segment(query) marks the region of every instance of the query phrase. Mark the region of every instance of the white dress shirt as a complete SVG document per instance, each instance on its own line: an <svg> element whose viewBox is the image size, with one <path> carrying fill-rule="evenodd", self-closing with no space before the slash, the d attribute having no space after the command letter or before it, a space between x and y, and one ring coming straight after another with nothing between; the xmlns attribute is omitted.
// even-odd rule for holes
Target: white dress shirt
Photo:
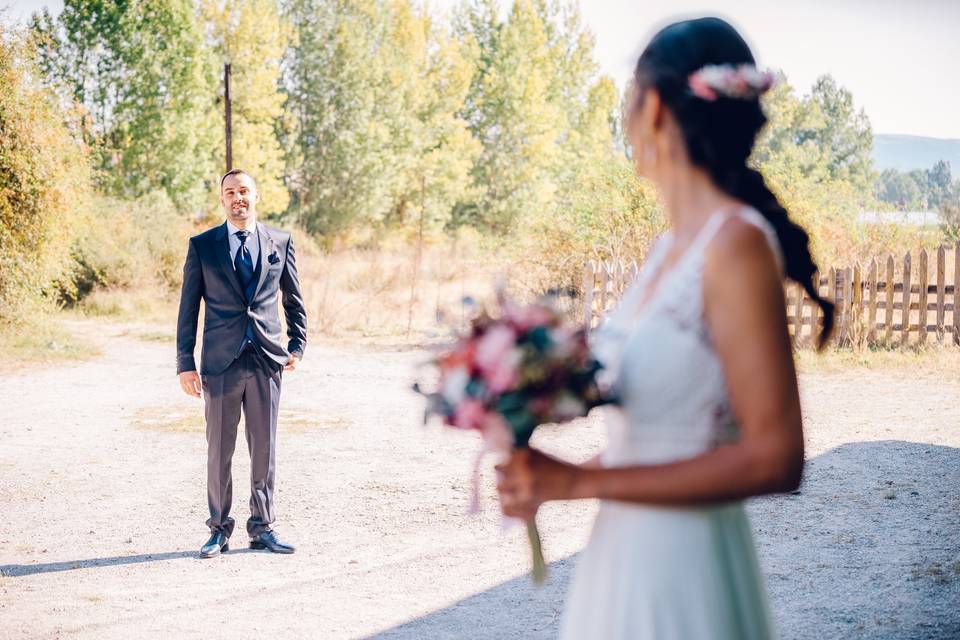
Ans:
<svg viewBox="0 0 960 640"><path fill-rule="evenodd" d="M245 243L251 255L253 268L256 269L260 249L257 225L255 220L251 226L246 229L250 234ZM231 264L235 266L235 261L237 253L241 245L240 241L236 234L240 229L227 220L227 230L229 242L230 260Z"/></svg>

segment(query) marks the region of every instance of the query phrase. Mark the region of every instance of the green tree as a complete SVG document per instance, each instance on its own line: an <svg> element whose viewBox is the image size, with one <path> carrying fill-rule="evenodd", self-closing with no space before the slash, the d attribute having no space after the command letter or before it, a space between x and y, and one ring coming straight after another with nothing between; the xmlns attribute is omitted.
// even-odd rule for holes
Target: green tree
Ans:
<svg viewBox="0 0 960 640"><path fill-rule="evenodd" d="M499 24L495 3L480 1L462 7L458 20L458 31L464 35L472 35L480 46L479 65L464 108L464 117L470 124L472 135L482 144L482 150L472 170L472 177L479 191L478 199L459 205L458 218L501 233L509 231L522 213L550 208L556 189L555 174L559 158L558 142L562 126L561 111L552 95L556 90L554 80L555 66L547 29L537 5L531 0L516 0L505 23Z"/></svg>
<svg viewBox="0 0 960 640"><path fill-rule="evenodd" d="M390 186L393 172L386 149L391 145L389 128L383 123L383 104L377 90L382 73L376 53L388 27L384 2L380 0L293 0L288 7L288 17L295 28L296 40L287 62L288 111L295 128L289 159L289 170L293 200L292 213L312 234L333 236L354 226L376 222L390 207Z"/></svg>
<svg viewBox="0 0 960 640"><path fill-rule="evenodd" d="M470 194L469 172L478 147L459 114L475 67L476 48L470 39L461 43L409 0L372 0L361 2L330 0L300 0L291 4L290 16L297 29L297 41L288 64L291 121L296 123L296 136L291 161L294 177L294 212L311 232L331 237L351 229L389 225L435 229L448 224L453 204Z"/></svg>
<svg viewBox="0 0 960 640"><path fill-rule="evenodd" d="M394 0L390 6L390 24L382 50L388 55L383 56L385 109L383 120L390 128L392 166L396 169L391 196L391 209L388 221L405 226L413 224L420 230L441 228L449 224L453 205L470 193L469 172L480 146L471 136L466 123L458 114L463 105L475 65L476 49L471 41L461 44L424 12L415 10L410 0Z"/></svg>
<svg viewBox="0 0 960 640"><path fill-rule="evenodd" d="M281 126L286 96L281 89L281 62L290 42L291 32L289 25L281 16L276 0L202 0L201 10L206 32L216 60L231 64L232 134L233 165L245 169L255 176L262 201L258 209L267 214L278 214L285 211L289 203L289 194L283 179L285 168L284 151L277 137L277 128ZM219 127L216 149L224 148L223 128Z"/></svg>
<svg viewBox="0 0 960 640"><path fill-rule="evenodd" d="M953 181L951 171L951 166L949 161L939 160L933 167L926 172L926 181L928 188L927 204L929 208L936 209L940 207L942 203L950 198L953 188Z"/></svg>
<svg viewBox="0 0 960 640"><path fill-rule="evenodd" d="M180 210L196 210L202 203L214 172L212 161L217 128L213 108L217 80L216 69L206 49L192 0L170 0L163 2L129 2L121 0L65 0L63 11L55 22L46 13L34 17L32 25L44 45L38 59L51 84L61 91L66 102L76 102L82 107L81 130L85 141L92 149L97 182L106 192L123 197L138 197L159 189L165 191Z"/></svg>
<svg viewBox="0 0 960 640"><path fill-rule="evenodd" d="M874 181L872 150L872 131L869 120L864 111L855 109L852 93L838 84L831 75L820 76L814 85L810 97L811 105L819 109L823 116L822 126L802 131L798 142L812 140L827 151L827 167L833 178L847 180L859 188L869 191Z"/></svg>
<svg viewBox="0 0 960 640"><path fill-rule="evenodd" d="M853 118L852 125L847 116L854 113L852 105L844 101L850 95L827 77L822 78L812 95L799 97L781 73L777 86L764 97L764 107L770 121L758 140L751 162L761 170L774 192L779 196L792 216L811 233L813 250L818 259L831 264L841 256L856 255L860 234L857 217L860 211L872 204L872 170L861 171L865 153L869 155L869 141L851 155L848 139L855 130L869 138L869 123L861 113ZM824 103L836 103L846 106L825 108Z"/></svg>
<svg viewBox="0 0 960 640"><path fill-rule="evenodd" d="M882 171L877 181L876 194L879 200L893 205L901 211L926 209L926 198L921 185L918 185L915 176L891 168Z"/></svg>

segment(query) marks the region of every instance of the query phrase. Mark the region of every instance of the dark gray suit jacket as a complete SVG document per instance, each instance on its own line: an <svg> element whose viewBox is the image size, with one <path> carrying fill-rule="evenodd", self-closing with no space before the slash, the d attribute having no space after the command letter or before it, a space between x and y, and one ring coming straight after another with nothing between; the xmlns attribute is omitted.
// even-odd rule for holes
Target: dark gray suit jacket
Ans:
<svg viewBox="0 0 960 640"><path fill-rule="evenodd" d="M247 300L231 261L226 223L191 238L185 262L177 328L177 373L196 370L194 357L200 302L204 300L205 310L200 375L215 375L223 372L237 356L242 346L249 320L261 350L266 356L281 365L287 362L290 354L303 355L306 342L306 313L298 277L291 234L257 222L260 244L257 286L251 300ZM281 340L278 301L278 291L282 293L282 302L287 324L288 343L284 346Z"/></svg>

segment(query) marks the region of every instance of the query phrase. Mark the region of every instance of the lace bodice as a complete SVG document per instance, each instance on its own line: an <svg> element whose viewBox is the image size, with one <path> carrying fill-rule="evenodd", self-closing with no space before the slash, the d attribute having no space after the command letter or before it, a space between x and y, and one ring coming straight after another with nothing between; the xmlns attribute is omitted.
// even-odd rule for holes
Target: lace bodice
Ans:
<svg viewBox="0 0 960 640"><path fill-rule="evenodd" d="M730 407L725 377L705 323L703 303L703 274L705 249L729 216L736 215L760 228L768 238L782 271L782 258L774 230L764 217L753 209L745 208L734 213L718 212L711 217L678 261L666 272L660 275L652 292L647 292L651 277L656 274L673 241L671 232L664 234L656 243L637 278L624 295L619 306L594 334L594 348L622 399L621 406L608 410L609 441L603 462L609 465L664 462L691 457L738 437L738 427Z"/></svg>

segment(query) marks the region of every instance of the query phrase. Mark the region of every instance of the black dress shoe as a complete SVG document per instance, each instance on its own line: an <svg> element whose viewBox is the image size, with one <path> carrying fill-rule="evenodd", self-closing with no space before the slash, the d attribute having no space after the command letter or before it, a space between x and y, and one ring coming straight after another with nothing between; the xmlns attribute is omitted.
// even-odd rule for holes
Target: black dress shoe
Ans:
<svg viewBox="0 0 960 640"><path fill-rule="evenodd" d="M229 551L228 538L225 533L221 531L217 531L211 535L210 539L204 544L200 551L200 558L210 558L219 556L221 552Z"/></svg>
<svg viewBox="0 0 960 640"><path fill-rule="evenodd" d="M263 532L250 540L250 549L266 549L274 553L290 554L294 553L295 549L292 545L285 544L279 541L274 532L272 530Z"/></svg>

